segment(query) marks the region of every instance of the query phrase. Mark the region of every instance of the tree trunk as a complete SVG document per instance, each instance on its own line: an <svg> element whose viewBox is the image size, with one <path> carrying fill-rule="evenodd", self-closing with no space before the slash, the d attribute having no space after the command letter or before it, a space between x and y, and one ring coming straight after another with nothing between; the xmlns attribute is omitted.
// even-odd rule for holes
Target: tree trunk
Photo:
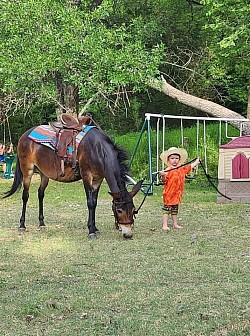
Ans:
<svg viewBox="0 0 250 336"><path fill-rule="evenodd" d="M66 113L67 113L76 117L77 117L78 113L79 105L79 89L76 87L67 82L64 82L64 89L65 107Z"/></svg>
<svg viewBox="0 0 250 336"><path fill-rule="evenodd" d="M60 116L62 113L66 113L75 116L76 118L78 114L79 104L79 89L63 79L63 78L59 72L55 72L56 85L57 93L57 101L58 105L56 109L57 119L60 120Z"/></svg>
<svg viewBox="0 0 250 336"><path fill-rule="evenodd" d="M188 94L177 89L167 83L162 75L161 80L151 80L149 83L150 87L158 90L164 93L170 97L185 105L189 106L217 118L246 119L238 113L231 110L213 102ZM242 134L246 135L250 133L250 122L243 122L242 125ZM232 121L229 123L239 129L241 123L236 121Z"/></svg>
<svg viewBox="0 0 250 336"><path fill-rule="evenodd" d="M62 113L66 113L76 117L78 116L79 104L79 88L71 84L62 77L61 73L56 70L53 74L56 80L57 97L57 101L58 105L56 109L57 119L60 120L60 116ZM90 6L90 10L94 10L102 4L103 0L93 0ZM75 6L77 9L81 4L81 0L68 0L68 2L71 6ZM89 106L92 100L89 101Z"/></svg>

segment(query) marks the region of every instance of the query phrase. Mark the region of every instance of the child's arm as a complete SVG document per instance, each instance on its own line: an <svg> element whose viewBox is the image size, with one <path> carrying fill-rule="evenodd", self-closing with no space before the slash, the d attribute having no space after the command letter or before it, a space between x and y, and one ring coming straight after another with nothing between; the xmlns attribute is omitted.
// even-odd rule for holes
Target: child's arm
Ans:
<svg viewBox="0 0 250 336"><path fill-rule="evenodd" d="M163 170L164 171L160 171L159 174L163 183L166 183L168 178L167 175L168 177L168 172Z"/></svg>
<svg viewBox="0 0 250 336"><path fill-rule="evenodd" d="M200 164L200 160L199 157L192 163L191 164L191 169L195 168L196 166Z"/></svg>

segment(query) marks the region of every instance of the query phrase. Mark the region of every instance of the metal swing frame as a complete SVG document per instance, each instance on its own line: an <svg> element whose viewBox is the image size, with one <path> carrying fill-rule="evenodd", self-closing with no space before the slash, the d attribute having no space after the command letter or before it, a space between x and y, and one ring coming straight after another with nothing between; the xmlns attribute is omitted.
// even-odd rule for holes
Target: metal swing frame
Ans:
<svg viewBox="0 0 250 336"><path fill-rule="evenodd" d="M158 171L164 168L164 164L159 165L159 155L160 157L159 142L160 124L162 121L162 144L161 153L165 150L164 142L165 143L166 120L169 119L180 120L181 132L181 141L182 147L184 144L184 133L183 120L196 120L197 133L196 134L196 144L197 152L198 154L199 142L199 129L200 121L204 122L203 123L203 130L204 152L204 166L206 173L208 173L207 156L206 129L206 121L214 121L219 122L219 141L218 146L220 146L222 138L221 136L222 128L222 122L226 124L226 138L231 139L236 138L228 135L228 122L240 122L239 136L242 136L243 123L250 121L247 119L219 118L211 117L197 117L174 115L167 115L146 113L144 121L140 132L138 136L136 144L131 156L129 164L129 168L131 168L143 134L147 130L148 148L148 178L149 182L144 182L142 192L147 192L148 196L153 194L153 186L155 178L155 171ZM157 118L156 125L156 129L157 133L156 156L157 158L156 167L153 167L153 160L151 140L151 119ZM156 179L156 184L159 183L158 175ZM197 169L195 174L199 173ZM131 179L132 184L133 183L133 179Z"/></svg>

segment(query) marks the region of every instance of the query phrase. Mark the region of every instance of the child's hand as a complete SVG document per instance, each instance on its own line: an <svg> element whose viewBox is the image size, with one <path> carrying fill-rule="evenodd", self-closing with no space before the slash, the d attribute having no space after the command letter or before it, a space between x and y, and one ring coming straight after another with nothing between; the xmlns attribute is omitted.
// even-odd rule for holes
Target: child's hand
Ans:
<svg viewBox="0 0 250 336"><path fill-rule="evenodd" d="M191 165L192 170L194 168L200 164L200 159L198 156L197 158Z"/></svg>
<svg viewBox="0 0 250 336"><path fill-rule="evenodd" d="M160 177L161 176L163 176L167 173L163 170L159 172Z"/></svg>
<svg viewBox="0 0 250 336"><path fill-rule="evenodd" d="M159 172L161 179L161 180L163 184L167 183L168 177L167 178L167 174L168 176L167 171L163 171L165 170Z"/></svg>

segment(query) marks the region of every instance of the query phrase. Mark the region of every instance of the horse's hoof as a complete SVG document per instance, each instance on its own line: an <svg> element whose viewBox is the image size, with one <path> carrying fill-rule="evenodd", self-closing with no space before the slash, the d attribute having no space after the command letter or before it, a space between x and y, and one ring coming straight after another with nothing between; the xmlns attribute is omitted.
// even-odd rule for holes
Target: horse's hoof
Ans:
<svg viewBox="0 0 250 336"><path fill-rule="evenodd" d="M38 226L38 230L40 231L41 230L45 230L46 229L45 225L40 225L42 226Z"/></svg>
<svg viewBox="0 0 250 336"><path fill-rule="evenodd" d="M26 230L26 228L24 227L19 227L18 230L20 233L24 233Z"/></svg>
<svg viewBox="0 0 250 336"><path fill-rule="evenodd" d="M127 235L129 234L124 234L122 235L125 240L129 240L132 239L133 235L131 234Z"/></svg>
<svg viewBox="0 0 250 336"><path fill-rule="evenodd" d="M97 239L97 237L96 233L92 233L88 235L88 238L91 240Z"/></svg>

